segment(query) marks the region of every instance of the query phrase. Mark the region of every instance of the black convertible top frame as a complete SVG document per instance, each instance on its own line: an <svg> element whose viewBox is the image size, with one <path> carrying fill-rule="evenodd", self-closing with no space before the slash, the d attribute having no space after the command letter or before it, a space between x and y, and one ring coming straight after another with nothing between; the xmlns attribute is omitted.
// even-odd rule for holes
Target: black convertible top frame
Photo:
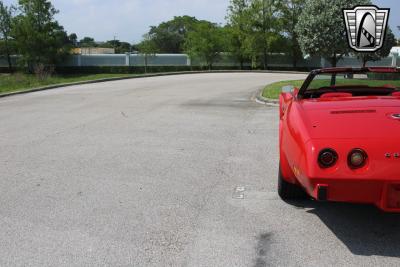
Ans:
<svg viewBox="0 0 400 267"><path fill-rule="evenodd" d="M340 67L336 68L330 68L318 69L311 71L299 91L297 95L297 99L302 99L308 87L317 75L325 73L330 74L349 73L353 73L353 74L369 72L376 73L400 73L400 67L395 68L393 67L375 67L353 68L345 68Z"/></svg>

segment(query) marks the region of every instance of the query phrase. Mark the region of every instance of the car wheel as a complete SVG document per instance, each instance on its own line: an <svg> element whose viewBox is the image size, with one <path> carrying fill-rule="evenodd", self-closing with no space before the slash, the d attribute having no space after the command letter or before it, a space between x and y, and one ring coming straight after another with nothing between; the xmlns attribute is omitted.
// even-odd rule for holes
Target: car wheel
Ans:
<svg viewBox="0 0 400 267"><path fill-rule="evenodd" d="M307 198L307 195L303 188L302 188L298 185L290 183L285 180L283 176L280 168L279 167L278 184L278 193L280 197L284 200L299 199L303 199Z"/></svg>

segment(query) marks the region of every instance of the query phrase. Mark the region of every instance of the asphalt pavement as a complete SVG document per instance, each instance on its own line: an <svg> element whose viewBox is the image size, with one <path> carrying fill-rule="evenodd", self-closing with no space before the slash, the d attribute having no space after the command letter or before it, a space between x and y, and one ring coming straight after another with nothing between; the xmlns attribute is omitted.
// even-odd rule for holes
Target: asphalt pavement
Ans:
<svg viewBox="0 0 400 267"><path fill-rule="evenodd" d="M0 99L0 266L9 266L284 266L400 266L400 215L380 213L374 206L327 203L317 203L311 200L286 203L280 200L276 192L278 161L278 107L257 104L253 98L260 88L275 81L305 78L299 74L231 73L227 74L197 74L147 78L74 86Z"/></svg>

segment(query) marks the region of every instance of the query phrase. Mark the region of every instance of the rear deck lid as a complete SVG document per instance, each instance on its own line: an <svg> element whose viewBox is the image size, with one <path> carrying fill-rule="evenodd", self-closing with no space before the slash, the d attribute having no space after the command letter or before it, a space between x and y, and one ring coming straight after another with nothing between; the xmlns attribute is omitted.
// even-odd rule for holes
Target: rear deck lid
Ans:
<svg viewBox="0 0 400 267"><path fill-rule="evenodd" d="M364 97L354 98L335 99L323 100L325 99L316 99L302 100L301 106L304 111L304 120L312 139L324 139L328 138L339 139L343 139L362 138L360 139L391 138L394 140L400 140L400 99L391 97Z"/></svg>

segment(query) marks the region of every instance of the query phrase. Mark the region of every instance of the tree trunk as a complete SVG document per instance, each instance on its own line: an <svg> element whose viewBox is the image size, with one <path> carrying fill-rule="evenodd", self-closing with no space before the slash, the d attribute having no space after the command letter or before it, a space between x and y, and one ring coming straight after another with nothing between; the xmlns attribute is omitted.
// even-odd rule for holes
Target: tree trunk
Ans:
<svg viewBox="0 0 400 267"><path fill-rule="evenodd" d="M295 12L296 8L297 10L296 4L292 1L290 1L291 6L292 4L291 15L291 33L292 39L291 37L292 45L293 67L295 68L297 67L298 57L298 49L297 51L298 45L298 37L296 32L295 29L297 22L297 16Z"/></svg>
<svg viewBox="0 0 400 267"><path fill-rule="evenodd" d="M332 74L331 79L331 86L337 85L336 84L336 74Z"/></svg>
<svg viewBox="0 0 400 267"><path fill-rule="evenodd" d="M12 63L10 54L7 50L7 58L9 70L10 74L11 73L13 72Z"/></svg>
<svg viewBox="0 0 400 267"><path fill-rule="evenodd" d="M368 61L367 61L366 57L363 57L362 59L363 63L363 66L361 67L365 68Z"/></svg>
<svg viewBox="0 0 400 267"><path fill-rule="evenodd" d="M332 67L336 67L337 65L337 57L336 53L330 58L330 62L332 66ZM336 74L332 74L331 79L331 86L334 86L336 83Z"/></svg>
<svg viewBox="0 0 400 267"><path fill-rule="evenodd" d="M335 55L331 58L331 62L330 62L332 66L332 67L336 67L337 65L337 56Z"/></svg>
<svg viewBox="0 0 400 267"><path fill-rule="evenodd" d="M11 73L13 72L12 65L11 57L10 52L10 51L7 39L5 39L5 43L6 49L7 59L9 71Z"/></svg>
<svg viewBox="0 0 400 267"><path fill-rule="evenodd" d="M297 68L297 57L295 56L293 56L293 62L292 60L293 68Z"/></svg>
<svg viewBox="0 0 400 267"><path fill-rule="evenodd" d="M148 66L147 58L147 54L145 54L145 72L147 75L147 64Z"/></svg>
<svg viewBox="0 0 400 267"><path fill-rule="evenodd" d="M265 71L267 68L267 57L268 57L267 53L267 49L265 48L264 47L263 56L263 66Z"/></svg>
<svg viewBox="0 0 400 267"><path fill-rule="evenodd" d="M297 58L297 53L295 45L293 43L292 50L292 58L293 56L292 61L293 67L296 68L297 66L297 60L298 56Z"/></svg>

